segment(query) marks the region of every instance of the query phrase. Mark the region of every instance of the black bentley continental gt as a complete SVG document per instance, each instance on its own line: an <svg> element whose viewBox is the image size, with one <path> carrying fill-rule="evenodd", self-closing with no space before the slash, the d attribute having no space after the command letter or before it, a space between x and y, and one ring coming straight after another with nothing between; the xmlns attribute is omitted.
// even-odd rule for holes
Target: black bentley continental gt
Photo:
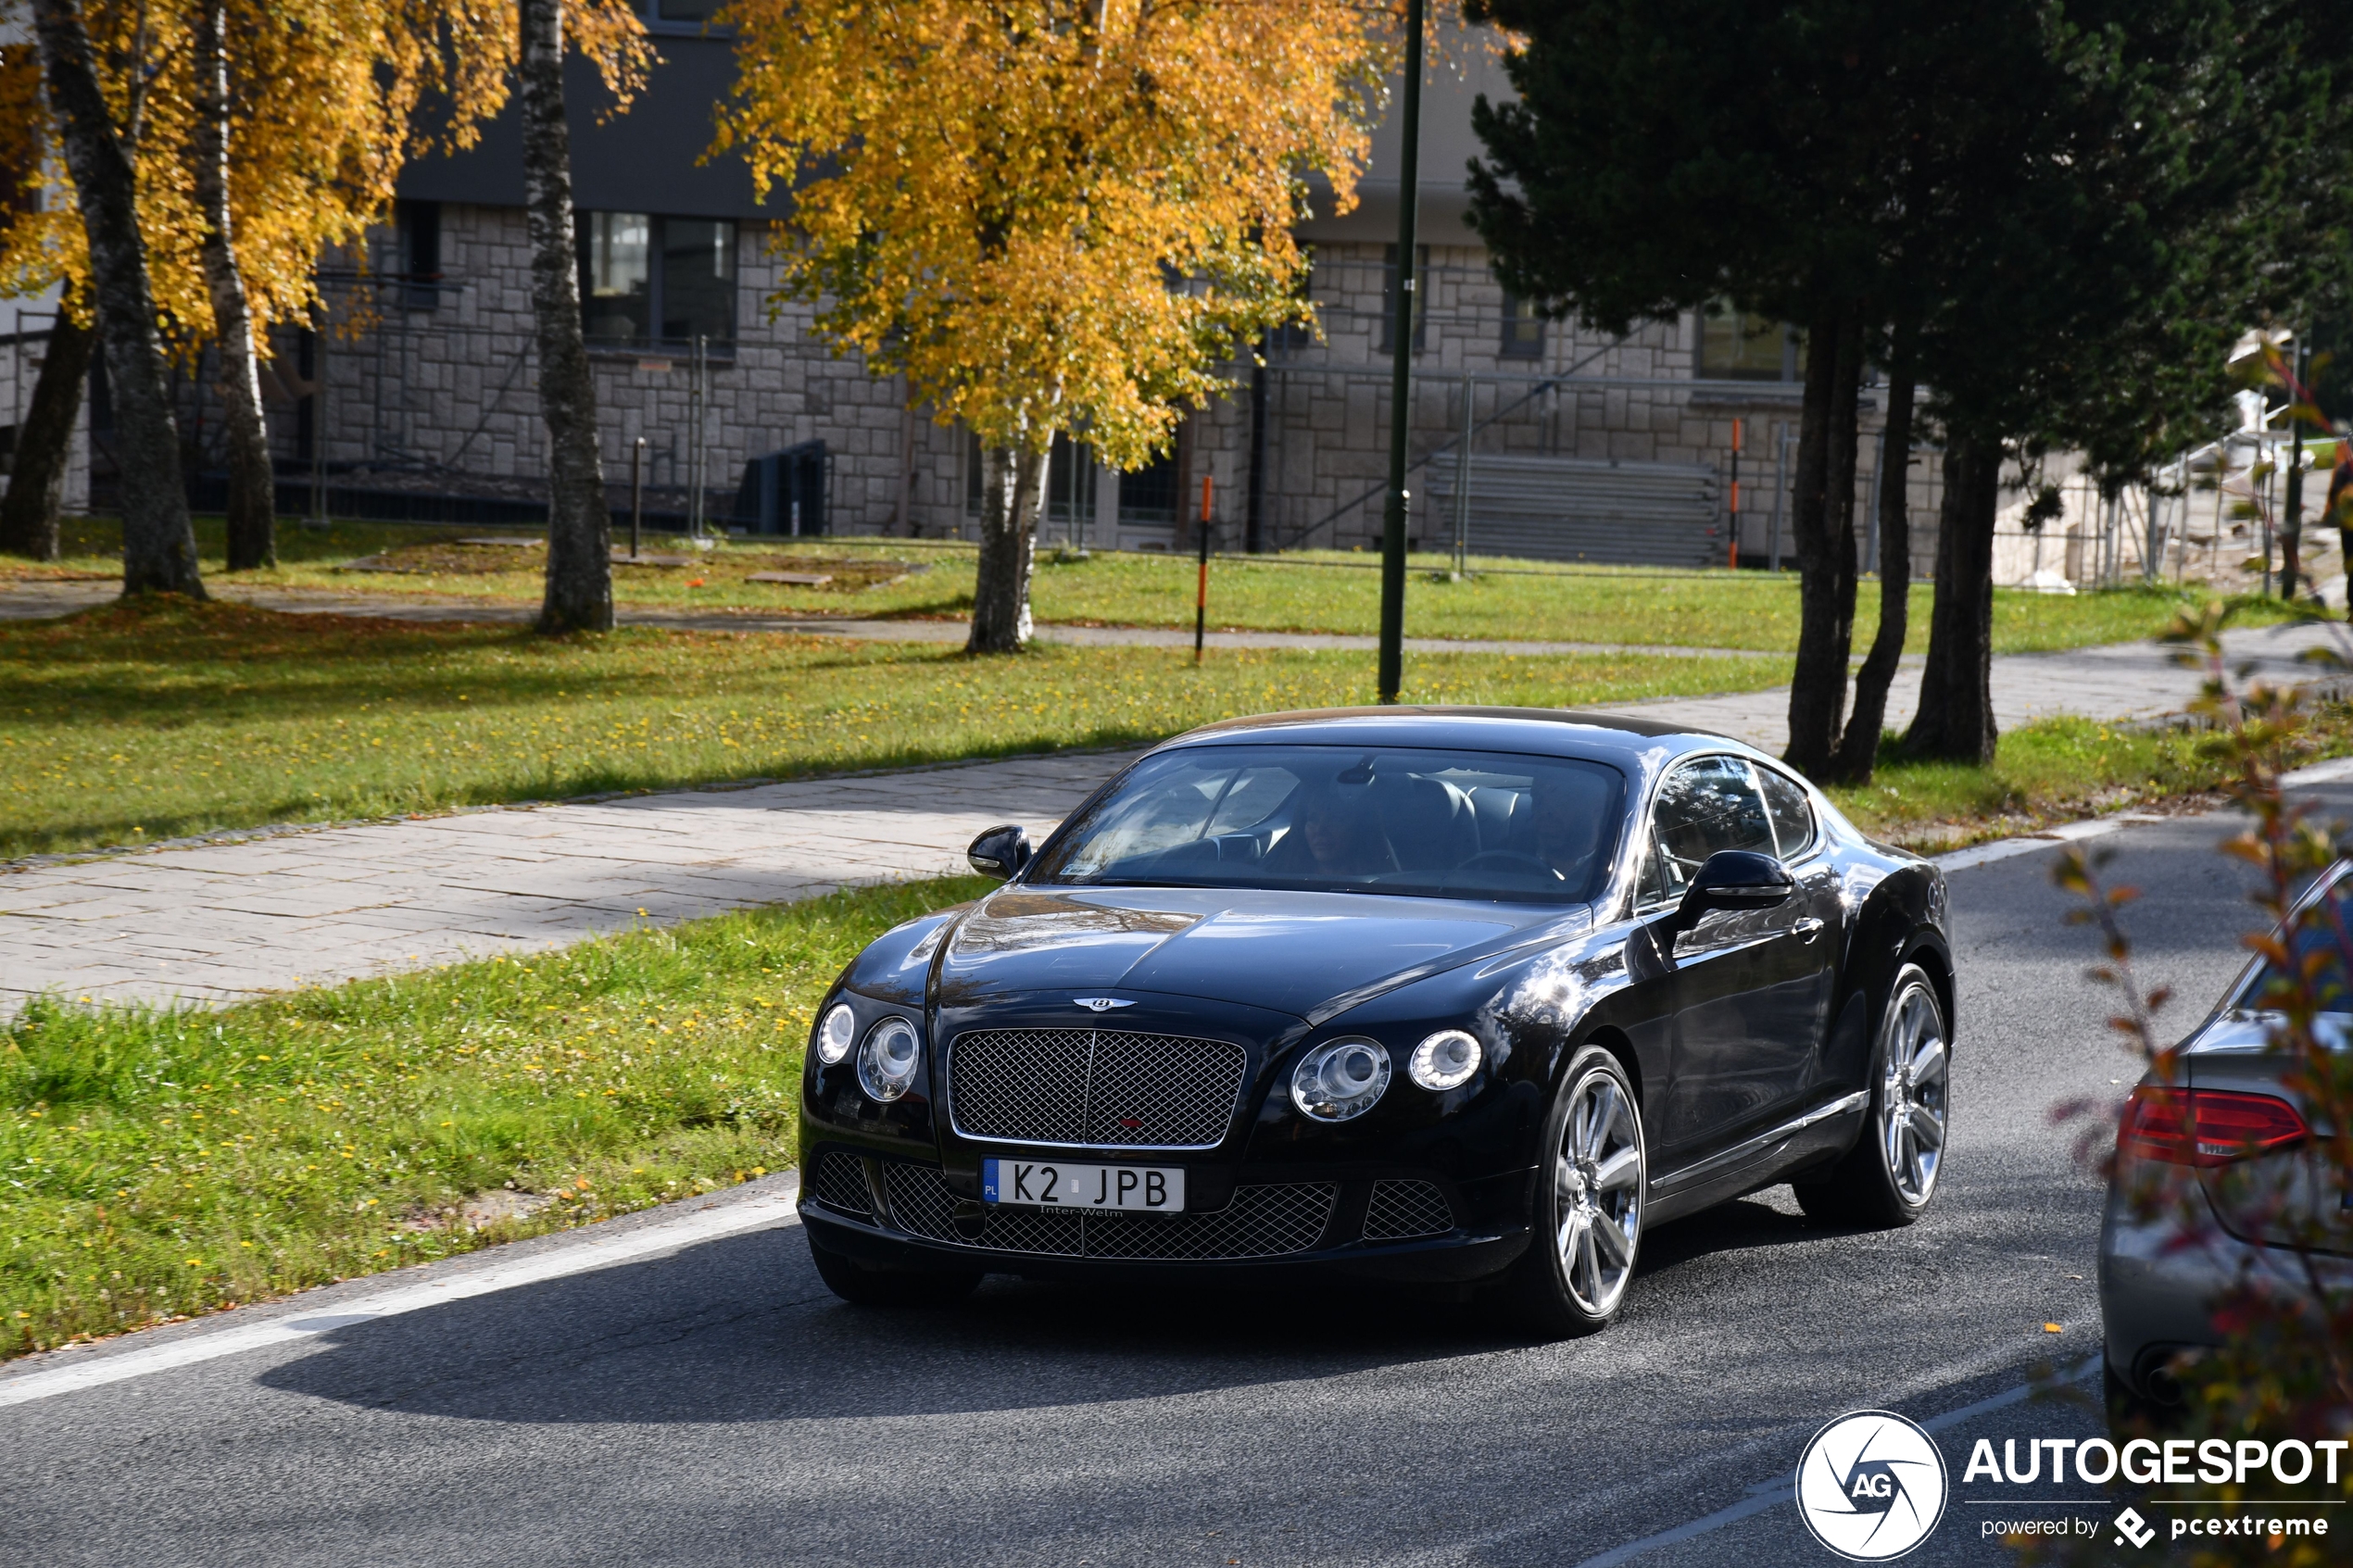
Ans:
<svg viewBox="0 0 2353 1568"><path fill-rule="evenodd" d="M870 945L824 997L807 1051L801 1127L802 1218L818 1271L839 1296L872 1305L954 1299L991 1271L1034 1276L1315 1268L1390 1280L1496 1287L1547 1334L1597 1329L1622 1303L1646 1227L1777 1183L1792 1183L1807 1213L1888 1225L1909 1223L1933 1198L1948 1133L1953 984L1944 876L1925 859L1867 840L1804 781L1740 742L1611 715L1508 709L1391 708L1276 715L1209 726L1158 746L1101 788L1034 851L1015 826L981 834L971 861L1007 884L978 901L903 924Z"/></svg>

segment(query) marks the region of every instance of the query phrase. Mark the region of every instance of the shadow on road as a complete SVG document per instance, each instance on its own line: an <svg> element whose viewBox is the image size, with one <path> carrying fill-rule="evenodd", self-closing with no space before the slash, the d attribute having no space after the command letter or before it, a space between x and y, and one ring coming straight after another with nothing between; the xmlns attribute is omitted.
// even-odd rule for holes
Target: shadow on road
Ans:
<svg viewBox="0 0 2353 1568"><path fill-rule="evenodd" d="M967 1303L940 1310L861 1310L837 1300L816 1277L798 1226L707 1243L679 1254L377 1320L321 1318L322 1350L263 1374L264 1386L342 1403L462 1419L554 1424L764 1422L965 1413L1114 1402L1328 1377L1522 1347L1488 1306L1466 1307L1353 1282L1309 1282L1285 1288L1074 1285L991 1277Z"/></svg>

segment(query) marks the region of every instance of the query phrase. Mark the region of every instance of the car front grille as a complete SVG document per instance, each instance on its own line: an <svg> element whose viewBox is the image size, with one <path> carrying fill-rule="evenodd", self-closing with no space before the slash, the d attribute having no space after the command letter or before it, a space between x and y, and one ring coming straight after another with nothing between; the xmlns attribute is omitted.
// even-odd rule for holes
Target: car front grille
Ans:
<svg viewBox="0 0 2353 1568"><path fill-rule="evenodd" d="M1425 1181L1380 1180L1374 1185L1362 1234L1366 1240L1402 1239L1446 1233L1455 1228L1450 1204L1436 1185Z"/></svg>
<svg viewBox="0 0 2353 1568"><path fill-rule="evenodd" d="M1160 1216L1063 1212L990 1205L984 1210L977 1236L962 1233L954 1222L955 1199L937 1169L894 1161L886 1166L886 1185L895 1216L907 1231L938 1242L987 1250L1105 1260L1169 1261L1226 1261L1277 1257L1311 1249L1325 1234L1338 1193L1337 1184L1287 1184L1239 1187L1226 1209Z"/></svg>
<svg viewBox="0 0 2353 1568"><path fill-rule="evenodd" d="M818 1202L839 1211L862 1217L871 1216L872 1202L861 1158L839 1150L828 1152L818 1162L812 1195Z"/></svg>
<svg viewBox="0 0 2353 1568"><path fill-rule="evenodd" d="M961 1135L977 1138L1124 1148L1209 1148L1221 1143L1235 1116L1248 1062L1244 1047L1227 1041L1076 1028L970 1031L952 1041L948 1060L951 1122Z"/></svg>

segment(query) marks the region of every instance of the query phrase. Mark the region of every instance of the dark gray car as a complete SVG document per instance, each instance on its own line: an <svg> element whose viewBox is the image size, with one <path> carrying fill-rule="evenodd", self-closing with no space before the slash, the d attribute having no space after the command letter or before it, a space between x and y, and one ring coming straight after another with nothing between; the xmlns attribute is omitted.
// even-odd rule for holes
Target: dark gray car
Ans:
<svg viewBox="0 0 2353 1568"><path fill-rule="evenodd" d="M2122 1121L2101 1236L2099 1272L2108 1386L2112 1408L2136 1401L2171 1406L2182 1397L2171 1365L2180 1352L2220 1344L2214 1309L2230 1287L2243 1282L2300 1292L2353 1283L2353 1201L2324 1155L2330 1127L2311 1125L2309 1108L2284 1082L2293 1060L2270 1039L2282 1016L2261 1005L2276 975L2259 959L2242 972L2213 1011L2182 1045L2172 1084L2149 1074L2135 1087ZM2324 956L2320 1036L2334 1049L2353 1042L2353 997L2332 937L2313 929L2297 945ZM2340 863L2316 883L2297 906L2297 916L2326 899L2341 901L2353 918L2353 864Z"/></svg>

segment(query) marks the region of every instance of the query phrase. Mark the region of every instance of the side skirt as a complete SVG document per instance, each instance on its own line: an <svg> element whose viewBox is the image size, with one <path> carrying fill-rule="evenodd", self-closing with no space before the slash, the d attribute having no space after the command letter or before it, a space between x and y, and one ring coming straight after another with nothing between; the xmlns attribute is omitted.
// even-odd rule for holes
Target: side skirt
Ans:
<svg viewBox="0 0 2353 1568"><path fill-rule="evenodd" d="M1789 1170L1827 1152L1840 1152L1852 1146L1870 1102L1868 1089L1843 1095L1694 1164L1652 1178L1649 1184L1646 1224L1680 1217L1771 1184L1777 1172Z"/></svg>

